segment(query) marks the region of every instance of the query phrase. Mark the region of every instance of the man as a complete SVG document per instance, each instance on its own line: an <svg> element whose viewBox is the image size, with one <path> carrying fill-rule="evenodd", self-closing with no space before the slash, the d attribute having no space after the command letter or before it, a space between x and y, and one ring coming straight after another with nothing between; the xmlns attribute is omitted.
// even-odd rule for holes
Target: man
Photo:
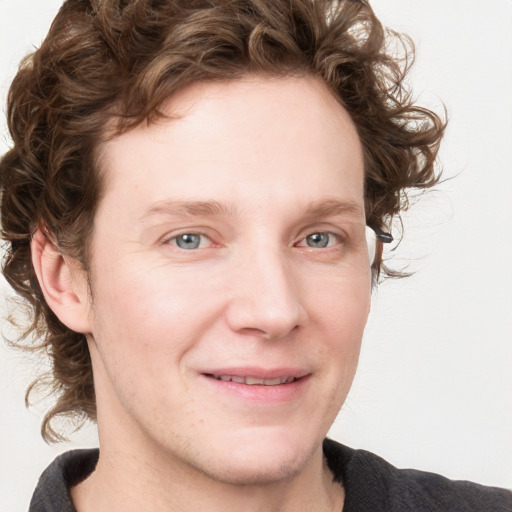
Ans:
<svg viewBox="0 0 512 512"><path fill-rule="evenodd" d="M83 414L97 420L101 451L73 452L57 460L42 477L30 510L320 510L493 510L507 510L511 502L509 493L414 472L399 472L375 456L323 441L351 386L369 306L372 281L378 276L386 220L399 212L404 190L436 183L433 165L443 125L433 113L418 109L400 95L399 66L385 54L382 29L367 5L359 1L336 4L304 1L204 2L70 2L65 3L46 41L15 78L8 114L14 145L1 162L2 226L10 246L4 270L8 281L34 306L34 330L42 334L54 360L54 383L60 398L43 425L46 438L56 437L50 421L61 414Z"/></svg>

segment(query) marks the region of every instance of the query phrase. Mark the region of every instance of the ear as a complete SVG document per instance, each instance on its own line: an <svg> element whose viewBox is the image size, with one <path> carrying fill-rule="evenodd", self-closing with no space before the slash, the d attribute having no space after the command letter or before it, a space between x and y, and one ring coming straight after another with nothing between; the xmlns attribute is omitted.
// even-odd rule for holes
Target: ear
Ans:
<svg viewBox="0 0 512 512"><path fill-rule="evenodd" d="M40 227L32 237L31 247L32 263L41 289L48 305L63 324L74 331L86 334L90 333L89 308L90 303L87 280L85 273L80 267L79 263L74 259L63 255L58 248L48 237Z"/></svg>

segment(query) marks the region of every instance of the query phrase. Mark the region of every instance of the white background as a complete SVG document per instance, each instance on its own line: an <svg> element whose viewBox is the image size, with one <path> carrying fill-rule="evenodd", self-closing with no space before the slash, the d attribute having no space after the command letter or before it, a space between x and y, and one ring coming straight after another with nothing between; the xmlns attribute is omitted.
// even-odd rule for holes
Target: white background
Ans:
<svg viewBox="0 0 512 512"><path fill-rule="evenodd" d="M512 488L512 193L512 0L373 0L374 8L387 26L409 33L416 42L417 58L411 78L415 95L428 107L440 108L441 100L446 104L450 121L441 157L446 178L457 176L426 197L406 217L405 239L392 257L393 266L408 266L417 272L412 278L382 283L374 299L373 310L366 333L359 371L352 391L330 435L352 446L374 451L400 467L414 467L487 484ZM0 357L0 511L25 511L40 472L58 453L76 446L94 446L96 441L93 427L74 436L72 443L48 447L38 435L43 406L26 411L23 404L24 389L39 369L36 362L1 345ZM0 91L3 111L6 92L21 57L42 39L61 2L57 0L0 0ZM4 152L9 142L3 121L0 125L0 152ZM0 290L4 296L8 288L2 281Z"/></svg>

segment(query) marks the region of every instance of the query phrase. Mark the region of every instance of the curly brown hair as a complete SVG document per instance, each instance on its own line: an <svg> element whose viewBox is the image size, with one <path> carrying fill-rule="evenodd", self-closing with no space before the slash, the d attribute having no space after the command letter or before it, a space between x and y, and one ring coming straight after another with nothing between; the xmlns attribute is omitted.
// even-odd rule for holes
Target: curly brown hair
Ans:
<svg viewBox="0 0 512 512"><path fill-rule="evenodd" d="M175 92L196 81L232 80L254 72L274 76L309 75L322 78L351 115L363 145L365 162L365 198L367 223L380 228L407 206L407 189L429 188L438 181L434 163L445 123L431 111L414 105L404 79L412 59L412 45L406 37L384 29L365 0L67 0L62 6L40 48L23 60L8 95L8 125L14 145L0 160L1 223L7 249L3 267L5 278L29 307L31 322L16 343L47 352L52 359L52 374L45 381L57 398L55 406L45 415L41 433L47 441L60 439L51 421L58 416L95 419L95 399L92 370L85 335L72 331L59 321L45 301L31 262L31 237L38 227L42 227L63 253L73 256L88 270L88 247L103 186L94 151L108 136L106 127L114 124L117 135L161 114L158 108ZM400 45L404 50L398 58L396 50Z"/></svg>

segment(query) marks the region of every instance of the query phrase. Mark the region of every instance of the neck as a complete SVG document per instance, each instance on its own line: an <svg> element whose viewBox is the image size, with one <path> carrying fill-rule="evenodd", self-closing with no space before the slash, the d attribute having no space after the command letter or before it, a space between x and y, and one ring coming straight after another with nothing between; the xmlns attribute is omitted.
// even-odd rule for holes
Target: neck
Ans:
<svg viewBox="0 0 512 512"><path fill-rule="evenodd" d="M321 447L298 474L284 481L237 484L215 480L206 475L175 460L164 460L159 456L145 457L127 450L114 450L102 447L96 469L87 479L72 489L72 498L78 512L106 512L151 510L155 512L205 510L212 512L237 512L241 510L249 512L323 512L342 511L344 495L342 486L333 482L332 475L323 458Z"/></svg>

